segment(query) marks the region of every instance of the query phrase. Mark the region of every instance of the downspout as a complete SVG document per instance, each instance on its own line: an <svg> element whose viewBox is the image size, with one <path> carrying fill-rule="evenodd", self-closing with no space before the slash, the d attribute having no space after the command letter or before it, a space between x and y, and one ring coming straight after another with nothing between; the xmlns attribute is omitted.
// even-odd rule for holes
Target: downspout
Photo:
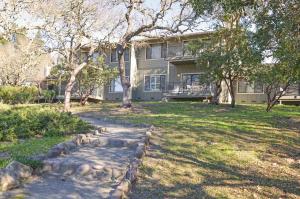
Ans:
<svg viewBox="0 0 300 199"><path fill-rule="evenodd" d="M170 77L170 62L168 59L167 70L167 78L166 87L166 91L164 92L168 92L169 91ZM167 42L167 48L166 57L168 57L169 53L169 42Z"/></svg>

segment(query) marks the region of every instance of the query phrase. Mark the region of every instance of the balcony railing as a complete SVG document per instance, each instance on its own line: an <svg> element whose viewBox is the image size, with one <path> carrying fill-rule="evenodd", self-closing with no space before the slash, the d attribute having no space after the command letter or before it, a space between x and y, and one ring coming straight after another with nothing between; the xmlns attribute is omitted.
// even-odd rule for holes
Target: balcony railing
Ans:
<svg viewBox="0 0 300 199"><path fill-rule="evenodd" d="M168 96L176 96L185 97L183 96L190 97L207 97L212 96L213 91L213 87L212 84L193 84L191 85L184 82L169 82L165 90L164 94Z"/></svg>

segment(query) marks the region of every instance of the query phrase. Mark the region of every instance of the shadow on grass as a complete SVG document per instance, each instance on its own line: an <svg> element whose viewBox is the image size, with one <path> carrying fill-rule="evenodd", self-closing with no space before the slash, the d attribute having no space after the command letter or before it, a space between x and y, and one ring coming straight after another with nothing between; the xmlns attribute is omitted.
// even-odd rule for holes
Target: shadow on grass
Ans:
<svg viewBox="0 0 300 199"><path fill-rule="evenodd" d="M204 178L201 183L195 184L177 182L171 186L167 186L151 178L146 179L142 186L134 187L134 194L132 194L131 198L193 198L208 198L210 199L215 198L206 191L204 187L224 187L235 188L258 187L257 186L275 188L281 190L283 193L288 194L300 195L300 183L295 180L289 180L272 178L263 176L257 173L246 171L240 168L231 165L229 166L222 162L202 161L189 155L165 149L158 145L152 144L150 148L157 153L148 155L149 158L160 159L166 161L175 162L184 165L188 164L210 171L208 174L201 174ZM146 172L142 169L145 174L149 176L153 176L154 168L147 168ZM179 193L183 190L188 190L187 194L183 194L182 196L174 195L175 193ZM224 177L215 177L213 173L219 173L222 172ZM273 195L268 195L265 193L258 193L266 197L275 196ZM162 158L160 154L164 154Z"/></svg>
<svg viewBox="0 0 300 199"><path fill-rule="evenodd" d="M286 158L299 159L300 149L299 129L287 122L291 119L300 118L300 109L296 107L282 106L275 107L273 111L269 113L265 112L265 107L260 105L250 106L237 106L234 110L226 105L214 106L192 102L152 103L141 103L137 105L147 110L145 114L130 113L106 116L138 123L149 123L161 128L164 133L156 136L160 143L152 146L148 157L169 164L180 166L180 171L186 171L185 166L190 166L208 173L194 174L203 179L195 183L188 181L184 183L175 177L175 182L170 184L157 181L151 177L153 173L157 173L156 164L142 171L146 176L134 191L133 198L216 198L206 188L216 189L223 187L240 191L244 188L252 189L250 194L257 192L252 188L259 186L269 188L270 196L266 190L259 192L259 196L269 198L282 196L280 194L287 194L300 195L300 185L296 174L291 173L296 166L286 166L287 174L277 168L270 170L266 167L276 162L280 164ZM251 155L255 152L255 157L264 164L262 168L258 168L251 162L244 168L238 161L244 160L236 157L221 157L228 156L227 151L241 155ZM161 176L161 179L175 176L174 171L165 171L165 176ZM264 160L264 155L271 158ZM240 193L242 198L248 197ZM274 171L280 173L272 175ZM217 148L219 143L221 148ZM222 173L220 177L217 173ZM225 196L220 194L220 198ZM207 151L204 155L203 150Z"/></svg>

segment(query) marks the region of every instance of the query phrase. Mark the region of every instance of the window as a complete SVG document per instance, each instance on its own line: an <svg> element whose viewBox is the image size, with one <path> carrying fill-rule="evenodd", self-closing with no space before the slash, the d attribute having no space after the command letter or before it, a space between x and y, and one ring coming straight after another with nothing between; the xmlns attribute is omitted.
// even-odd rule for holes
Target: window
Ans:
<svg viewBox="0 0 300 199"><path fill-rule="evenodd" d="M263 85L259 83L255 82L252 82L252 83L242 80L238 82L238 93L263 93Z"/></svg>
<svg viewBox="0 0 300 199"><path fill-rule="evenodd" d="M124 57L125 61L129 61L129 50L130 49L126 48L124 53Z"/></svg>
<svg viewBox="0 0 300 199"><path fill-rule="evenodd" d="M185 88L189 86L196 86L200 85L200 74L182 74L182 79L183 85Z"/></svg>
<svg viewBox="0 0 300 199"><path fill-rule="evenodd" d="M164 75L152 75L148 76L145 76L144 83L144 90L147 91L161 91L165 90L166 82L166 76Z"/></svg>
<svg viewBox="0 0 300 199"><path fill-rule="evenodd" d="M111 52L111 62L117 62L117 50L116 49L112 49Z"/></svg>
<svg viewBox="0 0 300 199"><path fill-rule="evenodd" d="M120 77L116 77L118 78L111 80L111 82L109 88L109 92L113 93L116 92L123 92L123 90L121 82Z"/></svg>
<svg viewBox="0 0 300 199"><path fill-rule="evenodd" d="M184 41L183 44L183 56L191 56L192 54L192 52L188 49L189 43L189 41Z"/></svg>
<svg viewBox="0 0 300 199"><path fill-rule="evenodd" d="M118 62L118 58L117 60L118 56L117 51L116 49L112 49L111 52L111 62ZM127 47L124 52L124 59L126 62L129 61L129 54L130 56L129 51L129 50Z"/></svg>
<svg viewBox="0 0 300 199"><path fill-rule="evenodd" d="M181 57L183 54L182 43L178 42L174 43L168 43L168 57Z"/></svg>
<svg viewBox="0 0 300 199"><path fill-rule="evenodd" d="M92 56L92 61L95 63L99 63L99 59L98 61L100 54L99 52L94 52Z"/></svg>
<svg viewBox="0 0 300 199"><path fill-rule="evenodd" d="M156 59L165 58L166 56L166 48L167 50L166 44L161 43L159 44L150 44L150 45L146 50L146 59Z"/></svg>

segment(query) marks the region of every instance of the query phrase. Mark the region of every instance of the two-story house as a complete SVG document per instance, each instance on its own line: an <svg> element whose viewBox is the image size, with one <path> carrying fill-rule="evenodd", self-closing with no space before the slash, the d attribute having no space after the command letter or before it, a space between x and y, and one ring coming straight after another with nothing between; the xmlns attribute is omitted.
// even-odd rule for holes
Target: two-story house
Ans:
<svg viewBox="0 0 300 199"><path fill-rule="evenodd" d="M201 69L196 65L196 61L187 48L188 41L201 37L205 37L210 33L198 33L196 34L187 34L183 36L176 36L163 39L153 39L143 40L142 42L147 44L142 47L138 45L132 44L130 49L125 53L126 69L126 74L130 80L132 87L132 99L137 100L160 100L164 97L173 98L203 98L210 97L212 93L212 85L201 83ZM117 78L105 89L104 100L118 100L122 98L122 88L119 77ZM117 66L116 50L111 50L106 60L108 65Z"/></svg>
<svg viewBox="0 0 300 199"><path fill-rule="evenodd" d="M126 76L130 79L131 85L131 95L133 100L160 100L164 98L175 99L206 99L211 97L213 93L214 85L203 81L204 80L201 66L197 65L196 59L189 51L187 47L189 41L195 40L200 38L207 39L210 32L192 33L179 36L172 36L162 39L146 39L141 41L133 42L125 52ZM266 96L264 93L264 86L253 82L251 83L241 80L235 84L236 100L237 103L262 103L266 102ZM122 88L119 76L118 78L114 79L106 86L96 89L91 98L101 100L115 101L122 99ZM117 57L117 53L115 49L107 49L102 52L95 52L92 58L96 60L100 54L105 56L106 64L112 67L117 67L118 63ZM300 85L298 84L292 86L282 98L283 101L296 102L300 103ZM220 100L224 103L230 103L230 96L224 83L223 82ZM59 96L62 97L64 92L63 83L61 86ZM74 92L73 98L76 98L76 92Z"/></svg>
<svg viewBox="0 0 300 199"><path fill-rule="evenodd" d="M147 45L137 45L133 42L125 54L126 70L126 75L130 80L132 87L132 100L160 100L165 97L169 98L178 99L194 98L195 99L205 99L211 97L214 85L204 82L203 73L200 66L196 65L196 59L188 50L187 46L189 41L201 38L206 39L211 32L206 32L202 33L192 33L179 36L172 36L162 39L146 39L141 41ZM264 93L264 86L259 84L246 82L242 80L236 82L236 99L237 103L264 103L266 100L266 96ZM116 78L103 90L103 100L122 100L122 88L120 78ZM296 84L290 88L282 99L286 101L300 101L300 85ZM111 50L107 53L106 62L112 66L117 66L117 55L116 50ZM230 102L230 96L224 83L221 98L221 102Z"/></svg>

